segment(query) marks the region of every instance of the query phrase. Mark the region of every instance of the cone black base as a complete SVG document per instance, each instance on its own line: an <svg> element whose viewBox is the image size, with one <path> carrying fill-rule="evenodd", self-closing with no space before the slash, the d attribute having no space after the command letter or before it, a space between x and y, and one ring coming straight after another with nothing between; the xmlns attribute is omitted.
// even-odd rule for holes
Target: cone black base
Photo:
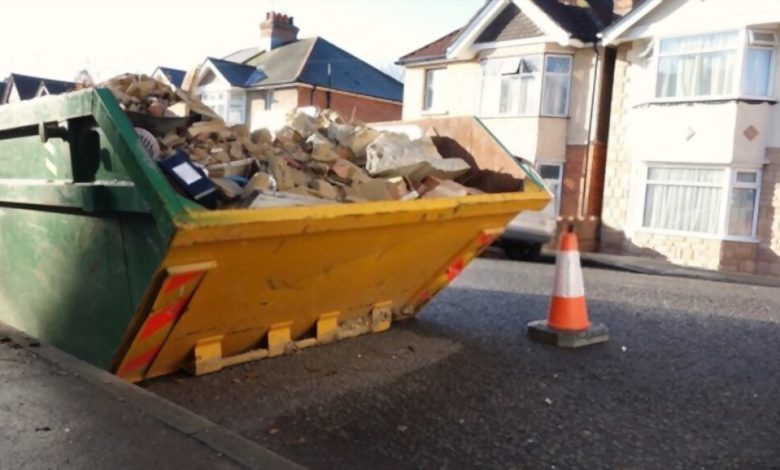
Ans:
<svg viewBox="0 0 780 470"><path fill-rule="evenodd" d="M571 331L559 330L549 327L546 320L539 320L528 323L527 328L527 332L529 339L541 343L554 345L559 347L574 348L582 347L608 341L609 337L608 332L608 327L604 324L592 324L588 329L579 331Z"/></svg>

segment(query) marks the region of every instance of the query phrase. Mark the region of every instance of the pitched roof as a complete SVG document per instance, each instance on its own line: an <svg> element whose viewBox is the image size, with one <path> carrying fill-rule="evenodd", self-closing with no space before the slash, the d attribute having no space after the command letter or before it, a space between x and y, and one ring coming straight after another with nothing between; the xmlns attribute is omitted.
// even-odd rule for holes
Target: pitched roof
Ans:
<svg viewBox="0 0 780 470"><path fill-rule="evenodd" d="M477 43L491 42L520 39L543 36L544 32L513 3L509 3L503 10L485 29L475 41Z"/></svg>
<svg viewBox="0 0 780 470"><path fill-rule="evenodd" d="M297 40L266 52L256 48L250 48L235 52L227 57L249 57L246 61L240 64L226 59L210 59L232 85L248 87L271 86L290 83L302 83L395 101L402 101L403 84L360 59L320 37ZM250 75L250 71L257 72Z"/></svg>
<svg viewBox="0 0 780 470"><path fill-rule="evenodd" d="M601 9L602 5L596 0L587 0L588 6L584 6L567 5L551 0L532 0L536 6L543 10L547 15L574 38L587 42L595 41L600 30L609 25L609 22L601 19L595 8Z"/></svg>
<svg viewBox="0 0 780 470"><path fill-rule="evenodd" d="M262 80L266 76L261 71L254 67L247 65L214 58L207 58L217 69L222 75L232 86L241 87L248 87Z"/></svg>
<svg viewBox="0 0 780 470"><path fill-rule="evenodd" d="M322 38L317 38L299 78L300 82L341 90L353 93L396 101L403 101L403 86L400 82L367 63Z"/></svg>
<svg viewBox="0 0 780 470"><path fill-rule="evenodd" d="M265 85L273 85L289 83L297 81L317 38L306 38L289 43L266 52L261 52L251 57L245 64L255 66L264 72L267 77L262 84Z"/></svg>
<svg viewBox="0 0 780 470"><path fill-rule="evenodd" d="M245 48L232 53L222 58L232 62L245 63L256 56L262 53L263 49L256 47L252 47L248 48Z"/></svg>
<svg viewBox="0 0 780 470"><path fill-rule="evenodd" d="M458 36L462 32L462 27L445 35L400 58L396 63L400 65L418 62L445 58L447 49Z"/></svg>
<svg viewBox="0 0 780 470"><path fill-rule="evenodd" d="M565 5L556 0L529 0L546 14L554 22L564 30L573 38L588 42L595 41L600 30L608 26L613 19L611 12L611 0L586 0L587 6ZM544 36L544 31L525 14L513 1L509 1L497 16L493 19L476 39L475 43L493 42ZM493 2L486 1L464 27L454 31L400 58L397 63L401 65L446 58L447 50L470 25L479 19L481 13Z"/></svg>
<svg viewBox="0 0 780 470"><path fill-rule="evenodd" d="M10 92L10 88L13 83L21 100L25 100L34 98L37 92L42 79L38 77L24 75L12 73L9 77L7 83L7 88L6 92Z"/></svg>
<svg viewBox="0 0 780 470"><path fill-rule="evenodd" d="M51 95L56 95L65 93L73 90L76 84L72 82L58 80L48 79L42 78L44 79L40 79L40 86L45 86L47 92ZM37 88L36 91L37 94Z"/></svg>
<svg viewBox="0 0 780 470"><path fill-rule="evenodd" d="M159 69L174 86L179 87L182 85L184 78L186 74L186 71L182 70L165 67L160 66Z"/></svg>

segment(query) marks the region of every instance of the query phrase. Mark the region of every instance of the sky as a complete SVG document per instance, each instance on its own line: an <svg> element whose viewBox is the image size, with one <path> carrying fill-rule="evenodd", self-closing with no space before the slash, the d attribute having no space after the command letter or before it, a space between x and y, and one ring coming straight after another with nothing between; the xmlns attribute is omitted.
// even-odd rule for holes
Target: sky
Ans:
<svg viewBox="0 0 780 470"><path fill-rule="evenodd" d="M239 49L255 46L259 40L259 24L269 10L291 15L300 30L299 37L321 36L362 59L384 68L402 56L462 26L486 0L64 0L4 0L3 22L0 28L0 80L12 72L72 81L79 70L87 69L97 81L125 72L150 74L158 65L183 69L193 68L209 56L221 57Z"/></svg>

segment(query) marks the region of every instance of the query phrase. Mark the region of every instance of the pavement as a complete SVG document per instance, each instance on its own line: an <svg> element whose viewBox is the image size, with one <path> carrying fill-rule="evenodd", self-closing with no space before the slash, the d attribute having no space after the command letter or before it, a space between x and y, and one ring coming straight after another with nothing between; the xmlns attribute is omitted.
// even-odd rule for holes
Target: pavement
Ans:
<svg viewBox="0 0 780 470"><path fill-rule="evenodd" d="M581 259L583 266L603 268L645 274L705 280L719 282L772 287L780 287L780 278L773 276L766 276L738 273L723 272L676 265L662 259L654 258L582 252ZM555 251L544 251L544 259L549 262L554 262Z"/></svg>
<svg viewBox="0 0 780 470"><path fill-rule="evenodd" d="M411 468L634 468L645 469L706 468L780 468L780 362L777 358L780 329L780 289L776 288L589 268L584 270L591 319L609 325L610 342L579 350L566 350L531 342L525 336L525 323L545 317L554 266L480 258L414 320L394 325L391 331L301 351L295 355L253 362L197 378L179 374L144 382L145 388L273 451L314 469Z"/></svg>
<svg viewBox="0 0 780 470"><path fill-rule="evenodd" d="M0 469L86 468L105 469L172 468L205 469L292 469L301 467L246 439L160 397L147 392L49 346L32 339L0 323L0 459Z"/></svg>

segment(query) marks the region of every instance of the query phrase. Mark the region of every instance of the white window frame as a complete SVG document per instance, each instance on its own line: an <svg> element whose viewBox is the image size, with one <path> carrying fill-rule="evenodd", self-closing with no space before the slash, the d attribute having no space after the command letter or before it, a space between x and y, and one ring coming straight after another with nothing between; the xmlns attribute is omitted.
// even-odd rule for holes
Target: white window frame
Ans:
<svg viewBox="0 0 780 470"><path fill-rule="evenodd" d="M234 92L227 93L227 98L226 109L224 119L227 124L230 125L244 124L246 121L246 97L244 92ZM231 115L231 108L236 105L239 106L239 121L234 121L230 119Z"/></svg>
<svg viewBox="0 0 780 470"><path fill-rule="evenodd" d="M243 124L246 122L246 96L244 91L239 89L223 89L221 90L205 90L200 94L200 98L204 105L209 107L225 121L228 125ZM234 122L230 121L230 108L231 104L236 104L239 101L241 105L241 118L240 122Z"/></svg>
<svg viewBox="0 0 780 470"><path fill-rule="evenodd" d="M754 243L758 243L757 233L761 192L762 170L754 168L731 167L700 165L684 165L648 162L642 166L641 191L634 219L634 225L637 232L644 233L718 240ZM650 168L679 169L708 170L719 170L723 172L723 179L719 186L722 190L721 199L721 208L718 217L718 232L713 234L707 233L645 227L644 221L647 199L648 176ZM751 232L751 236L728 235L728 226L731 209L731 196L734 188L756 189L756 193ZM756 173L756 183L736 183L737 173ZM718 187L715 183L684 183L680 186L695 186Z"/></svg>
<svg viewBox="0 0 780 470"><path fill-rule="evenodd" d="M479 116L485 118L528 117L544 117L565 118L569 118L572 90L573 60L574 56L570 54L548 54L536 53L534 54L525 54L517 56L501 57L488 57L481 60L482 67L480 69L480 100L477 107ZM538 58L540 70L537 75L538 81L534 88L537 100L537 108L529 113L500 113L500 90L498 94L499 103L496 106L496 112L490 113L483 113L484 87L483 83L485 62L492 60L501 60L516 59L518 60ZM568 82L569 86L567 95L566 110L563 115L547 114L542 113L546 72L547 57L555 57L568 58L570 62L570 67L568 75ZM518 77L534 75L535 74L529 74L517 73ZM565 75L560 73L553 73L553 75Z"/></svg>
<svg viewBox="0 0 780 470"><path fill-rule="evenodd" d="M573 65L573 56L562 54L545 54L542 66L542 87L539 103L539 115L545 117L558 117L565 118L569 117L571 97ZM547 74L555 76L565 76L568 80L568 87L566 99L566 103L564 113L560 115L556 114L547 114L543 113L544 105L543 101L545 94L544 92L547 85ZM569 73L551 72L547 72L547 63L550 58L566 58L569 62Z"/></svg>
<svg viewBox="0 0 780 470"><path fill-rule="evenodd" d="M719 101L740 99L770 101L779 101L776 93L775 78L778 46L767 46L756 44L751 44L750 38L753 31L771 32L778 36L776 31L748 27L740 29L709 30L683 34L655 37L648 49L654 50L651 67L653 77L651 81L653 87L651 103L675 103L699 101ZM733 89L731 93L722 95L701 95L682 97L657 97L659 59L663 56L683 55L687 53L673 53L661 54L661 41L669 39L676 39L725 33L738 33L738 43L736 47L735 75L732 82ZM772 56L769 75L770 86L766 96L748 95L743 92L744 86L747 50L752 48L763 49L772 48ZM701 53L725 51L733 49L714 49L699 52Z"/></svg>
<svg viewBox="0 0 780 470"><path fill-rule="evenodd" d="M422 110L423 114L446 114L447 112L448 102L446 93L448 68L444 67L433 67L424 69L423 81ZM430 106L428 106L429 77L428 74L434 75L436 71L445 76L444 81L444 87L440 83L437 88L435 79L430 92L432 93ZM436 107L436 92L444 94L441 105L445 109L440 109Z"/></svg>
<svg viewBox="0 0 780 470"><path fill-rule="evenodd" d="M732 99L739 95L739 92L734 90L741 90L742 80L741 81L742 73L738 73L738 76L732 78L732 89L730 93L719 95L696 95L681 97L661 97L657 96L659 74L660 58L665 57L687 55L692 54L689 52L673 53L661 53L661 43L666 40L671 40L719 34L737 33L737 45L733 48L708 49L697 51L697 54L732 51L736 52L735 71L740 72L744 69L744 52L745 48L739 46L739 42L744 42L744 30L738 30L728 29L730 30L708 31L691 34L685 34L659 37L655 38L654 45L653 72L654 70L653 89L653 101L660 102L676 102L699 101ZM698 77L694 77L694 83L697 82Z"/></svg>
<svg viewBox="0 0 780 470"><path fill-rule="evenodd" d="M754 28L750 27L748 30L748 46L754 47L755 46L770 47L775 48L778 44L778 36L776 31L759 28ZM767 42L756 39L755 34L758 33L764 33L773 35L773 39L771 42Z"/></svg>
<svg viewBox="0 0 780 470"><path fill-rule="evenodd" d="M544 166L557 167L559 171L557 180L555 180L557 189L553 194L555 198L555 209L554 214L556 217L560 215L561 200L562 196L564 169L565 171L564 163L560 162L546 162L542 163L537 163L536 169L539 176L545 183L549 179L542 176L542 167Z"/></svg>
<svg viewBox="0 0 780 470"><path fill-rule="evenodd" d="M769 99L774 101L778 101L775 94L775 68L777 65L777 46L749 45L745 47L745 52L743 55L744 64L742 66L742 72L740 75L739 89L741 97L747 99L764 100ZM769 85L766 95L750 95L745 92L745 81L747 73L747 53L751 50L768 51L772 54L769 60Z"/></svg>
<svg viewBox="0 0 780 470"><path fill-rule="evenodd" d="M727 202L725 214L724 232L727 240L748 241L753 241L757 239L757 229L760 204L762 177L762 170L737 168L729 169L729 182ZM752 221L751 232L749 236L729 235L728 231L731 213L731 206L730 202L734 189L751 189L755 190L755 198L753 210L753 217ZM738 173L750 173L755 174L755 181L751 183L737 182Z"/></svg>

